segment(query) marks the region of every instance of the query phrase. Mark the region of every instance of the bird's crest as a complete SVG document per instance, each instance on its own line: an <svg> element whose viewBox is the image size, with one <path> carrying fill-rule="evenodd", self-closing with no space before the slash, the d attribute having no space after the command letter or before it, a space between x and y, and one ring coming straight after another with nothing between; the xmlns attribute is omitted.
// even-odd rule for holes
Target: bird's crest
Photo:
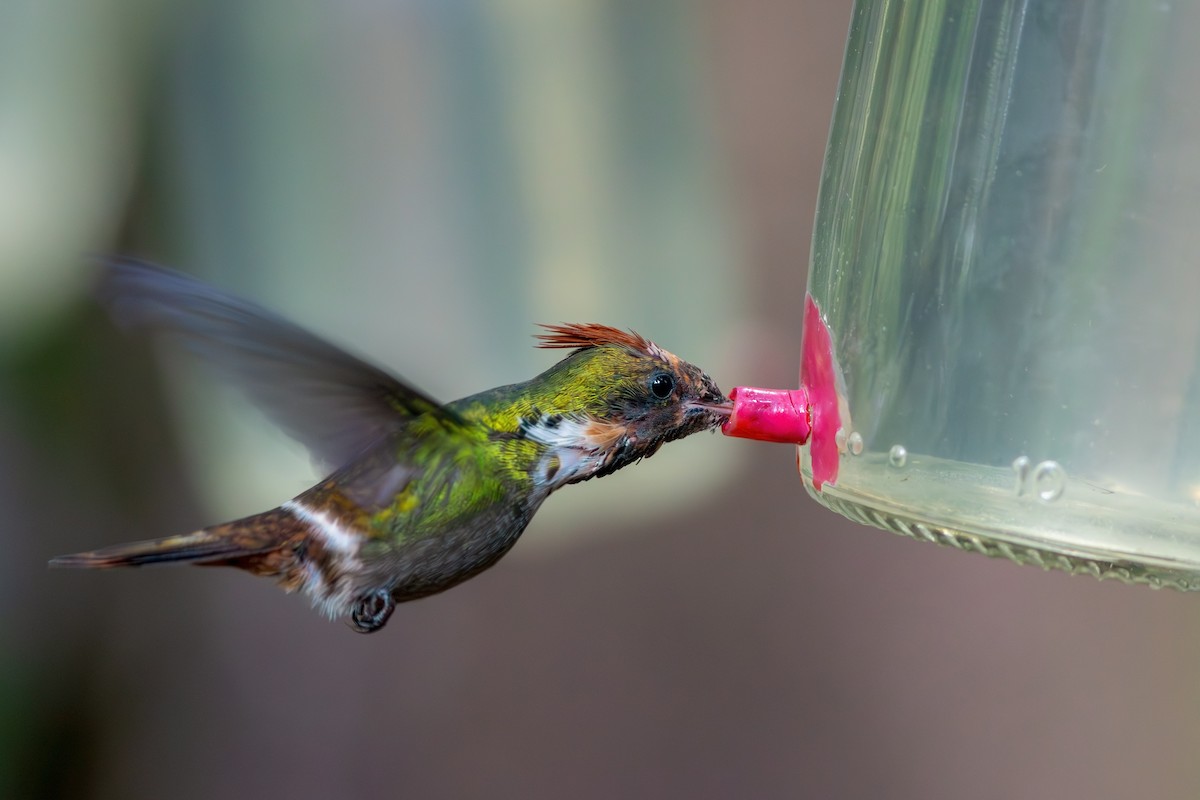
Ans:
<svg viewBox="0 0 1200 800"><path fill-rule="evenodd" d="M535 335L538 340L538 347L548 349L571 348L586 348L609 345L623 347L646 355L661 356L661 350L651 342L635 332L596 323L573 323L571 324L540 324L548 332Z"/></svg>

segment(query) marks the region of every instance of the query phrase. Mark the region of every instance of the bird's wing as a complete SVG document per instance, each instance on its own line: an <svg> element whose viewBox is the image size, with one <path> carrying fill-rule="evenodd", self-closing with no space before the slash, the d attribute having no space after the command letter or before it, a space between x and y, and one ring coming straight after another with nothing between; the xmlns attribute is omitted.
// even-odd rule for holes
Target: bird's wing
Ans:
<svg viewBox="0 0 1200 800"><path fill-rule="evenodd" d="M386 436L400 429L417 416L428 414L452 427L469 426L466 421L419 390L255 304L236 298L191 277L138 260L106 258L96 294L118 325L128 328L145 328L173 336L236 385L284 431L308 447L314 459L329 468L337 468Z"/></svg>

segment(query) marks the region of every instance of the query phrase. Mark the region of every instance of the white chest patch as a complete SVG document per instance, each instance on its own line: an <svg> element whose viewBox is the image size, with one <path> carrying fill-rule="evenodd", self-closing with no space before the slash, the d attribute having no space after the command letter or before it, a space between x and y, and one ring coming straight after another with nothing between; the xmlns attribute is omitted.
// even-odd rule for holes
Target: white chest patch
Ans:
<svg viewBox="0 0 1200 800"><path fill-rule="evenodd" d="M601 468L607 460L613 448L622 438L602 429L598 431L595 423L581 418L562 415L550 415L522 425L522 432L529 439L548 447L534 471L533 477L538 484L550 490L556 489L583 475L589 474Z"/></svg>
<svg viewBox="0 0 1200 800"><path fill-rule="evenodd" d="M561 415L551 415L542 417L535 421L522 423L522 431L527 438L552 448L594 449L595 445L589 433L590 422L576 417Z"/></svg>

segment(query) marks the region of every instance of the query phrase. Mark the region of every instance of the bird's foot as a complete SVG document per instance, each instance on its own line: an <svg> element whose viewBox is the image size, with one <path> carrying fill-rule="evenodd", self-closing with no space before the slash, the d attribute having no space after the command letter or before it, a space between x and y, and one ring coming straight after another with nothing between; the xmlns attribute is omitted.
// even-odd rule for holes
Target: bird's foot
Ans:
<svg viewBox="0 0 1200 800"><path fill-rule="evenodd" d="M379 589L360 598L352 608L349 623L356 632L363 633L372 633L381 629L386 623L394 611L395 603L388 589Z"/></svg>

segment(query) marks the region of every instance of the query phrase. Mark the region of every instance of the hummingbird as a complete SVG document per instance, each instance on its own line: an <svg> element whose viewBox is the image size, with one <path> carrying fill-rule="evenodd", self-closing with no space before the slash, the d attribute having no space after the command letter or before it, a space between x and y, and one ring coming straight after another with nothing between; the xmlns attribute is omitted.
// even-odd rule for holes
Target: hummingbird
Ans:
<svg viewBox="0 0 1200 800"><path fill-rule="evenodd" d="M302 493L262 513L182 534L52 558L53 567L102 568L168 563L234 567L274 579L286 592L301 591L328 618L346 618L354 630L370 634L386 625L397 604L441 592L490 568L513 546L547 496L563 486L602 477L654 454L664 443L720 426L732 408L709 375L634 332L594 323L542 325L538 347L571 351L534 379L491 389L443 405L395 376L352 355L259 306L177 272L138 260L104 259L95 294L119 326L172 335L238 387L287 433L305 445L326 477Z"/></svg>

